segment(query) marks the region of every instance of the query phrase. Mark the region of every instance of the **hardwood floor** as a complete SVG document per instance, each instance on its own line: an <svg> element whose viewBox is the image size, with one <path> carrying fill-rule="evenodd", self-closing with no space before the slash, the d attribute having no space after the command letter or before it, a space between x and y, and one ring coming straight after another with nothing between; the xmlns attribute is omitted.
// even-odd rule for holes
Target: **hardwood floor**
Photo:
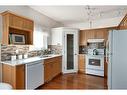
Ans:
<svg viewBox="0 0 127 95"><path fill-rule="evenodd" d="M43 85L36 89L107 89L107 84L106 86L107 82L107 79L105 78L100 77L96 76L82 74L78 73L79 74L69 74L59 75L52 80L47 83Z"/></svg>

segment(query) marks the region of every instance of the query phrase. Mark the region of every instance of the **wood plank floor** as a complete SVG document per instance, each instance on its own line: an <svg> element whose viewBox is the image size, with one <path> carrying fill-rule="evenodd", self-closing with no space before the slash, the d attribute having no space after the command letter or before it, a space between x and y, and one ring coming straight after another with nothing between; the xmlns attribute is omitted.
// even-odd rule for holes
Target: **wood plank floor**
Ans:
<svg viewBox="0 0 127 95"><path fill-rule="evenodd" d="M107 82L107 79L105 78L100 77L96 76L82 74L78 73L79 74L69 74L59 75L52 80L47 83L43 85L36 89L107 89L107 84L106 86Z"/></svg>

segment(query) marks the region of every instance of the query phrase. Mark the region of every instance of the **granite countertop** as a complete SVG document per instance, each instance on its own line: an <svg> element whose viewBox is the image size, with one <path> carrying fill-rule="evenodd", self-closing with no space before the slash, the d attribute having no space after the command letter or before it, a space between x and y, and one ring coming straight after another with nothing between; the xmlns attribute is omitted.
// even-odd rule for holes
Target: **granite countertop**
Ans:
<svg viewBox="0 0 127 95"><path fill-rule="evenodd" d="M1 61L1 63L13 66L25 64L32 63L30 62L42 61L42 60L51 58L61 56L63 55L57 55L51 54L53 55L46 55L43 57L38 56L24 59L11 61Z"/></svg>

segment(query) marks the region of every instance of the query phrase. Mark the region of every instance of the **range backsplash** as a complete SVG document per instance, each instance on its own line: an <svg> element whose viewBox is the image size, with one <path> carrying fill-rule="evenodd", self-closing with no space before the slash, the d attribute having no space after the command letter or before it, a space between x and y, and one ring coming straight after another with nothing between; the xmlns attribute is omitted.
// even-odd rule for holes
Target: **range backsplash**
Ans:
<svg viewBox="0 0 127 95"><path fill-rule="evenodd" d="M79 54L87 54L87 49L88 49L86 45L80 45L79 48Z"/></svg>

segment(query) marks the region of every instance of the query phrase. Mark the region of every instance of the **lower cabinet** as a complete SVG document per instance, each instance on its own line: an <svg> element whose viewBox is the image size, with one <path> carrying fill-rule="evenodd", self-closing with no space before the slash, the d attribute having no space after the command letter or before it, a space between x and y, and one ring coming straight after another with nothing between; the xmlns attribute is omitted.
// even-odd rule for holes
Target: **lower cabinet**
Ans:
<svg viewBox="0 0 127 95"><path fill-rule="evenodd" d="M56 76L61 73L62 69L62 57L60 56L58 57L51 58L49 59L45 59L44 62L44 81L47 82L51 80Z"/></svg>
<svg viewBox="0 0 127 95"><path fill-rule="evenodd" d="M104 59L104 77L106 77L107 79L108 73L108 63L106 61L106 56Z"/></svg>
<svg viewBox="0 0 127 95"><path fill-rule="evenodd" d="M86 70L85 66L86 62L85 61L85 54L79 54L78 59L79 59L78 62L78 69L80 73L85 73L85 68Z"/></svg>
<svg viewBox="0 0 127 95"><path fill-rule="evenodd" d="M2 64L2 82L7 83L11 85L12 85L13 89L25 89L25 64L13 66L6 64ZM44 82L48 82L49 81L59 74L61 73L62 69L62 56L57 56L59 57L48 58L50 59L44 59Z"/></svg>
<svg viewBox="0 0 127 95"><path fill-rule="evenodd" d="M21 65L13 66L5 64L2 64L2 74L3 72L2 77L2 81L6 83L10 83L8 84L12 85L13 89L25 89L25 65Z"/></svg>

